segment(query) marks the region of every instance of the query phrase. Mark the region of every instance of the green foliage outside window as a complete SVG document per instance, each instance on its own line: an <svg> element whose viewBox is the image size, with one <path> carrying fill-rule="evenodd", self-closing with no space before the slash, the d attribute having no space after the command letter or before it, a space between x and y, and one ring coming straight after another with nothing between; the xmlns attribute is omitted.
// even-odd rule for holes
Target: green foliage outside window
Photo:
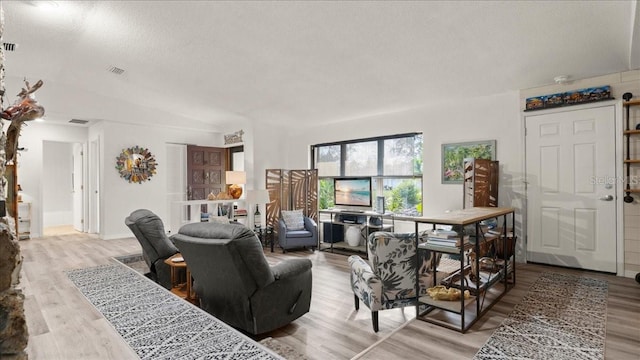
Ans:
<svg viewBox="0 0 640 360"><path fill-rule="evenodd" d="M399 213L414 212L410 210L413 210L417 213L421 213L422 209L422 193L413 180L404 180L397 186L390 190L385 191L385 196L387 204L388 210L395 213Z"/></svg>
<svg viewBox="0 0 640 360"><path fill-rule="evenodd" d="M319 209L326 209L334 207L334 186L333 179L320 179L319 184Z"/></svg>

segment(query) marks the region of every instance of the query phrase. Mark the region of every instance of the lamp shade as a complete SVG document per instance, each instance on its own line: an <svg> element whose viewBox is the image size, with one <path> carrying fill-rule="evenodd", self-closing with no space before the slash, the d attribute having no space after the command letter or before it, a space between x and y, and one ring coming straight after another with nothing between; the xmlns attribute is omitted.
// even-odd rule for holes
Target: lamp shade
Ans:
<svg viewBox="0 0 640 360"><path fill-rule="evenodd" d="M246 182L246 173L243 171L226 171L225 175L226 183L227 184L245 184Z"/></svg>
<svg viewBox="0 0 640 360"><path fill-rule="evenodd" d="M257 199L256 203L261 204L265 204L270 203L270 195L268 190L257 190L257 192L256 199Z"/></svg>
<svg viewBox="0 0 640 360"><path fill-rule="evenodd" d="M270 202L269 190L248 190L247 193L247 201L251 204L266 204Z"/></svg>

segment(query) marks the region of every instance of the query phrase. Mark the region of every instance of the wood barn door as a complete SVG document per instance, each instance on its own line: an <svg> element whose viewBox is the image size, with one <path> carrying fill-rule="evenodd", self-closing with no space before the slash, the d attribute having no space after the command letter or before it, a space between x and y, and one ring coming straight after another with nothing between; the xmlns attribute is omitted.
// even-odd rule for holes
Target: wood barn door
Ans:
<svg viewBox="0 0 640 360"><path fill-rule="evenodd" d="M187 148L187 192L188 200L199 200L206 199L209 193L217 194L225 189L224 173L226 168L227 149L221 148L194 146L189 145Z"/></svg>

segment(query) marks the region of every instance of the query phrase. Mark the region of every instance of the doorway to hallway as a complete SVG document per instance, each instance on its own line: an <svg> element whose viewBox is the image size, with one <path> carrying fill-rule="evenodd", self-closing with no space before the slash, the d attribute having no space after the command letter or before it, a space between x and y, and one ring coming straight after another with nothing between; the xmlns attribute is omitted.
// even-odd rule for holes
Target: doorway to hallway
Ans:
<svg viewBox="0 0 640 360"><path fill-rule="evenodd" d="M46 174L47 181L42 182L42 218L43 236L53 236L80 232L84 232L84 159L83 143L75 143L51 141L43 141L43 174Z"/></svg>

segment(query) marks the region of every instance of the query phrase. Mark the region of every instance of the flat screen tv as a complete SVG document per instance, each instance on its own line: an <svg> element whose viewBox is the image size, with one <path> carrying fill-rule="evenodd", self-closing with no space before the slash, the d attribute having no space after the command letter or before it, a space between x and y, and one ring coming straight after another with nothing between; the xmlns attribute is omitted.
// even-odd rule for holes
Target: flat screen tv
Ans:
<svg viewBox="0 0 640 360"><path fill-rule="evenodd" d="M344 178L334 178L334 205L347 206L372 207L372 181L371 177L346 177Z"/></svg>

